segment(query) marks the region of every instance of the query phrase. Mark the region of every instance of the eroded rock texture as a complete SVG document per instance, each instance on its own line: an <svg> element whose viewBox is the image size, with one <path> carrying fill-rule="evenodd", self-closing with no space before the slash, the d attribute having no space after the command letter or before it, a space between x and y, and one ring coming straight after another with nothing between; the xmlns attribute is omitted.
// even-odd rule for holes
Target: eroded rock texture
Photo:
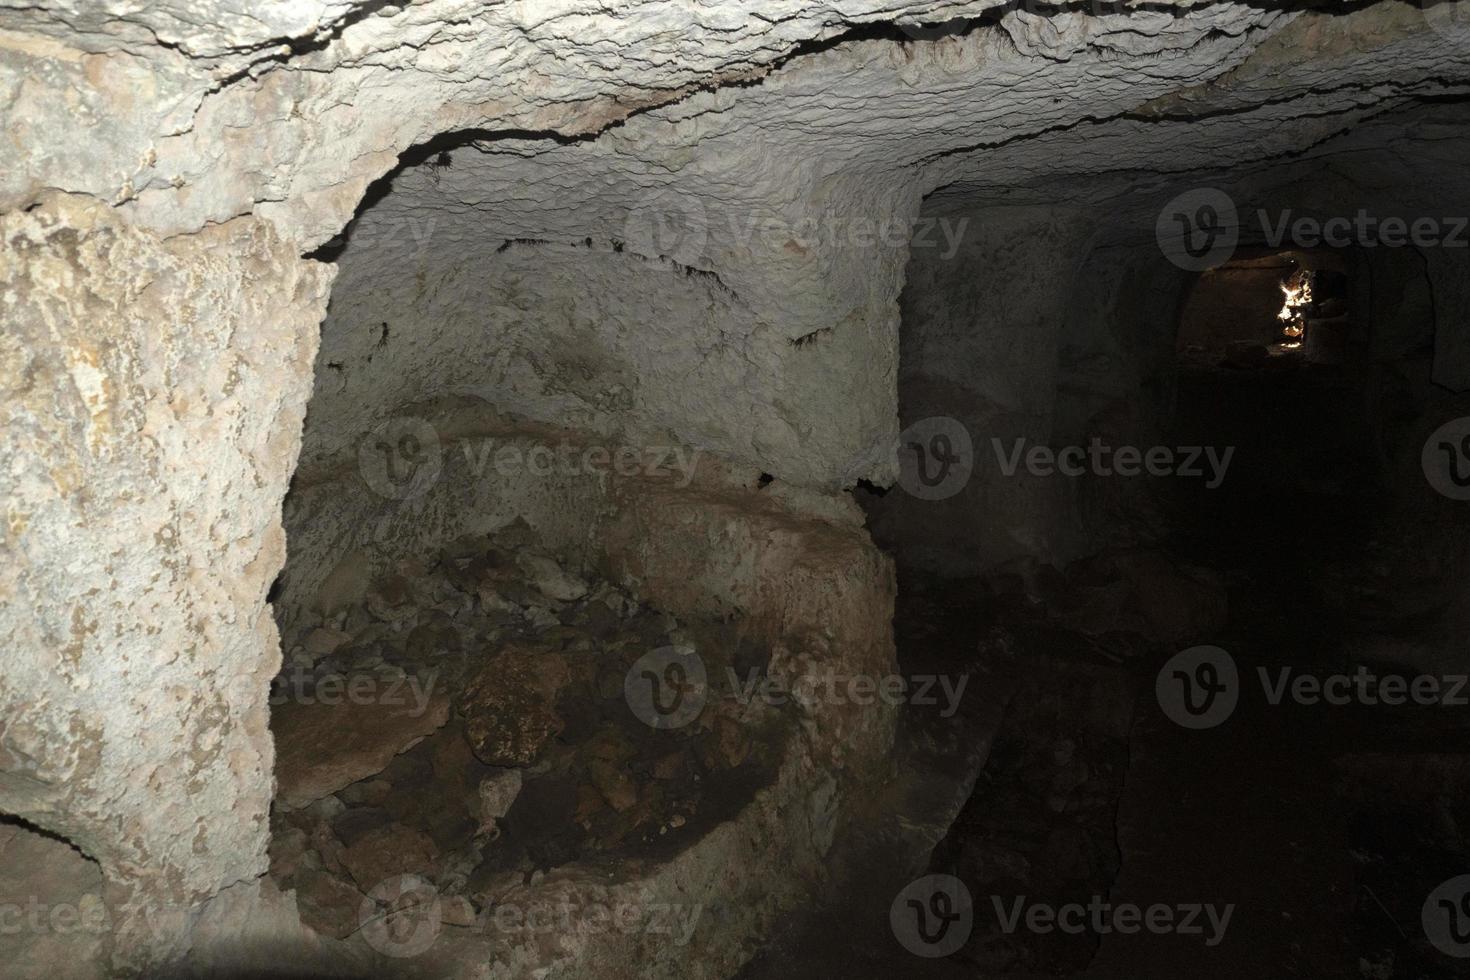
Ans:
<svg viewBox="0 0 1470 980"><path fill-rule="evenodd" d="M232 221L189 239L166 240L124 223L105 205L75 197L58 197L3 221L4 393L7 516L4 625L14 650L0 693L5 721L1 784L5 810L66 837L103 866L119 926L146 930L137 914L150 907L203 900L225 885L260 874L271 757L263 690L277 661L275 629L263 599L285 556L278 502L293 467L315 350L314 321L325 301L329 271L302 264L268 224L250 217Z"/></svg>
<svg viewBox="0 0 1470 980"><path fill-rule="evenodd" d="M741 558L693 563L681 584L666 542L658 568L666 589L734 597L775 620L882 606L889 578L836 494L860 480L894 481L899 380L1033 437L1134 427L1163 348L1135 319L1176 302L1183 278L1158 267L1152 224L1163 201L1193 184L1216 181L1249 207L1387 185L1415 155L1414 173L1454 174L1464 156L1453 108L1470 75L1462 4L1388 4L1307 13L1241 4L1094 10L871 0L697 4L666 0L621 3L345 2L0 3L0 79L7 134L0 157L0 413L4 416L0 626L15 651L0 686L0 810L65 837L99 863L116 932L113 960L123 970L182 953L196 908L216 894L200 929L290 915L252 883L263 871L272 764L266 697L281 654L265 595L284 560L281 505L299 457L317 474L351 472L361 434L413 403L474 396L502 413L610 438L699 449L733 467L726 491L665 501L672 534ZM977 480L966 519L884 514L934 564L1080 553L1086 532L1074 498L1010 498ZM823 719L809 758L818 769L883 744L882 722L838 715ZM344 505L301 541L311 576L342 559L360 511ZM710 529L761 471L783 488L753 524L731 517L726 540ZM1464 269L1438 257L1412 307L1432 312ZM1441 331L1434 379L1465 387L1467 352ZM912 240L919 218L969 218L962 240ZM882 666L886 621L875 613L871 639L849 658ZM861 567L836 587L814 554ZM796 609L748 576L773 569ZM1407 189L1420 204L1448 185L1422 176ZM724 939L710 961L733 967L745 953ZM640 530L651 514L633 507L610 526ZM717 837L707 859L734 862L735 842ZM567 525L556 496L526 505ZM624 543L618 562L638 575L641 546ZM1404 316L1403 344L1423 334L1422 316ZM698 879L699 862L669 875L680 887ZM929 301L928 289L959 290L958 302ZM833 823L810 796L817 833Z"/></svg>

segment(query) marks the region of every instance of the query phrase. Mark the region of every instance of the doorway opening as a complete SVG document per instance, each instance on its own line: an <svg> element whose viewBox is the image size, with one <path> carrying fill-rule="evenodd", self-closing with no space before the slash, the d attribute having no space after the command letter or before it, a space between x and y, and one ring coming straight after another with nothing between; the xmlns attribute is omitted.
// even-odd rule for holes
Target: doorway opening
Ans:
<svg viewBox="0 0 1470 980"><path fill-rule="evenodd" d="M1275 363L1283 365L1305 360L1322 363L1342 361L1353 344L1361 345L1361 333L1352 316L1348 257L1330 249L1244 250L1226 263L1201 273L1186 295L1176 341L1179 358L1185 366L1253 368Z"/></svg>

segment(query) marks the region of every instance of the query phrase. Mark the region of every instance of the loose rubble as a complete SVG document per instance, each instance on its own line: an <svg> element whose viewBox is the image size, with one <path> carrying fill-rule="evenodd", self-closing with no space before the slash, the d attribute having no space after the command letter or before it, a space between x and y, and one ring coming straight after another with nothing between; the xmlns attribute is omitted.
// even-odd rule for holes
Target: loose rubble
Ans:
<svg viewBox="0 0 1470 980"><path fill-rule="evenodd" d="M295 888L304 922L326 935L343 938L358 929L358 908L378 884L401 874L431 882L464 925L493 904L498 893L572 861L635 855L640 848L678 846L740 807L775 767L782 708L737 701L733 672L765 671L770 653L744 635L739 622L684 621L649 607L623 589L563 566L521 521L490 535L455 541L433 561L398 561L373 577L357 603L319 603L335 612L284 629L290 652L272 691L278 791L272 818L271 872L282 889ZM697 653L708 677L702 712L682 727L656 728L639 719L625 699L625 676L642 655L669 647Z"/></svg>

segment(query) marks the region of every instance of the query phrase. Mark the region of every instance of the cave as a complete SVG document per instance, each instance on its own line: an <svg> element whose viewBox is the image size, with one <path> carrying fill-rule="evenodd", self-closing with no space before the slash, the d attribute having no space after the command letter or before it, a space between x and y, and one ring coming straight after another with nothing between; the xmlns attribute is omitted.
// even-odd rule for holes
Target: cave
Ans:
<svg viewBox="0 0 1470 980"><path fill-rule="evenodd" d="M11 164L0 171L5 626L13 651L0 694L0 973L22 977L816 977L1465 976L1470 955L1470 816L1466 567L1470 565L1470 110L1470 5L1460 2L1070 4L957 2L498 4L475 0L66 3L0 6Z"/></svg>

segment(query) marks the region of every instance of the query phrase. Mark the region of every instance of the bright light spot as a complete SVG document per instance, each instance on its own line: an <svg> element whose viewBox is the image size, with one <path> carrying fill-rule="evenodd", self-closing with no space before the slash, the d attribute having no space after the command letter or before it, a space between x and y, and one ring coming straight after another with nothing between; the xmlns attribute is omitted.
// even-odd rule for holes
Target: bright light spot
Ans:
<svg viewBox="0 0 1470 980"><path fill-rule="evenodd" d="M1314 273L1310 270L1301 269L1293 273L1280 283L1280 288L1283 294L1283 305L1276 318L1283 322L1283 335L1293 341L1282 345L1288 348L1300 347L1305 330L1305 318L1306 308L1313 302L1313 289Z"/></svg>

